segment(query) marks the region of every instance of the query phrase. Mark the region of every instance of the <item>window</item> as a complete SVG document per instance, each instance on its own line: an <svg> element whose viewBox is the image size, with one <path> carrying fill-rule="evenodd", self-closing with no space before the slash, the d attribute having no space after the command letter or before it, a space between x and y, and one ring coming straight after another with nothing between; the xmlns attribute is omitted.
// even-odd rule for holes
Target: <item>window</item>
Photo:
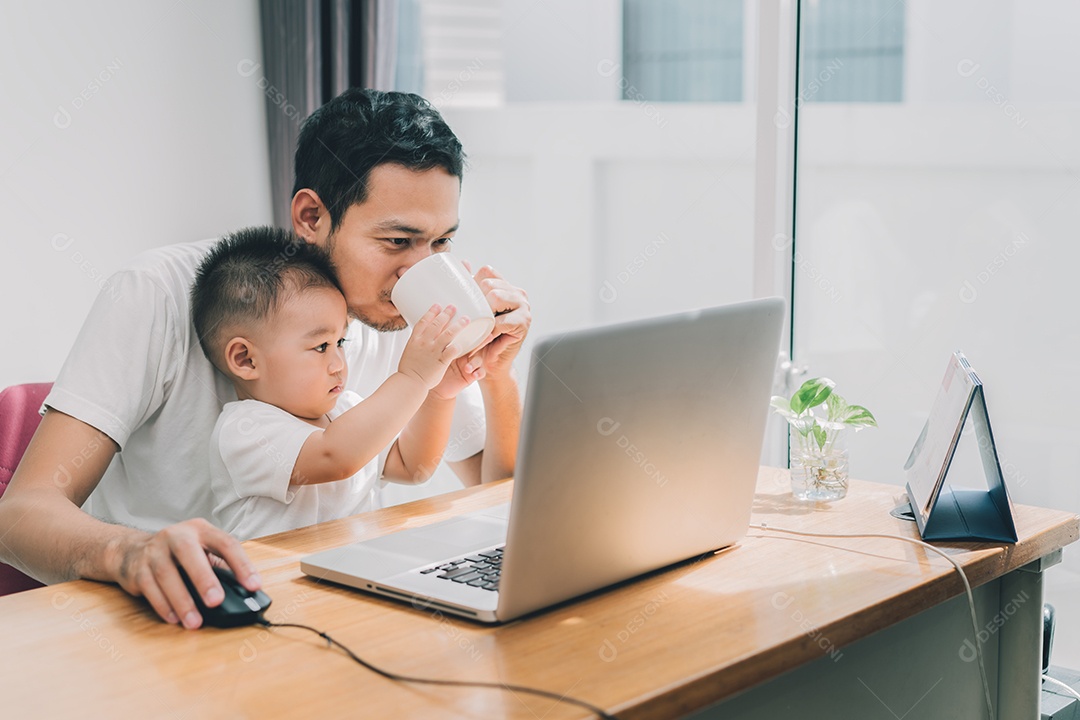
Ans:
<svg viewBox="0 0 1080 720"><path fill-rule="evenodd" d="M903 98L904 31L904 3L893 0L809 0L800 6L800 98L804 101L833 102L900 102Z"/></svg>
<svg viewBox="0 0 1080 720"><path fill-rule="evenodd" d="M637 100L699 102L741 102L744 98L743 78L744 52L744 0L623 0L623 64L627 82L623 90L623 100Z"/></svg>

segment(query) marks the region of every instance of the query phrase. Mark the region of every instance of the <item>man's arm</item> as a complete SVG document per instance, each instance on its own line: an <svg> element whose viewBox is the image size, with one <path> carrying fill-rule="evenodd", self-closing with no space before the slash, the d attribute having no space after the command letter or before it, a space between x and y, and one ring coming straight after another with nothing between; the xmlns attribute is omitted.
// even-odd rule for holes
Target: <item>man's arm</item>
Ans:
<svg viewBox="0 0 1080 720"><path fill-rule="evenodd" d="M521 403L520 392L512 366L531 325L531 309L525 291L510 284L488 265L478 271L475 276L495 314L496 323L493 329L493 339L475 355L481 359L486 375L480 384L485 410L486 431L484 449L475 455L462 461L448 463L465 485L469 486L511 477L514 472L521 415Z"/></svg>
<svg viewBox="0 0 1080 720"><path fill-rule="evenodd" d="M238 541L201 519L188 520L153 533L101 522L79 509L99 482L118 448L110 438L89 425L56 410L47 411L0 503L0 526L7 530L0 545L0 559L45 582L63 582L77 577L118 583L132 595L144 596L159 615L170 623L182 622L188 628L198 627L202 621L175 565L182 565L209 607L220 604L224 594L210 566L207 551L224 559L245 586L255 591L262 583Z"/></svg>
<svg viewBox="0 0 1080 720"><path fill-rule="evenodd" d="M471 457L448 464L466 487L512 477L514 473L521 413L520 392L516 381L512 375L503 380L490 383L480 382L484 402L486 426L484 449Z"/></svg>
<svg viewBox="0 0 1080 720"><path fill-rule="evenodd" d="M430 392L423 404L406 425L388 453L383 475L387 480L407 484L419 484L430 478L441 459L449 437L455 400L440 398Z"/></svg>
<svg viewBox="0 0 1080 720"><path fill-rule="evenodd" d="M437 386L430 391L423 405L408 423L389 452L383 474L387 479L397 482L417 484L430 478L443 457L452 427L456 399L463 390L473 383L484 378L485 371L480 360L468 357L458 357L452 363Z"/></svg>

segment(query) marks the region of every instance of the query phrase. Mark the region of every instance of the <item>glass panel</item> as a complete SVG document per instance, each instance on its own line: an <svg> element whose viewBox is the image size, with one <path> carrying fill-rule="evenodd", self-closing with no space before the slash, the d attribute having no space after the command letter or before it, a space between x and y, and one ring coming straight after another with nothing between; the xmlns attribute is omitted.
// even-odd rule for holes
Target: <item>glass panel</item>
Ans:
<svg viewBox="0 0 1080 720"><path fill-rule="evenodd" d="M799 121L795 255L794 346L797 360L810 366L810 374L832 377L848 400L869 406L881 425L850 438L851 475L903 485L903 465L922 427L952 351L963 349L986 384L987 401L1006 479L1015 501L1079 512L1070 407L1065 403L1080 342L1073 313L1075 268L1080 260L1080 246L1072 238L1080 221L1080 89L1076 81L1080 5L1061 1L979 3L935 0L880 4L805 0L802 4L801 61L803 80ZM903 67L873 70L846 59L811 92L806 80L836 49L857 47ZM1066 552L1064 566L1047 573L1048 599L1068 607L1080 581L1080 556ZM1060 613L1054 663L1076 668L1080 662L1080 619ZM970 437L964 454L949 472L955 483L979 486L982 471Z"/></svg>

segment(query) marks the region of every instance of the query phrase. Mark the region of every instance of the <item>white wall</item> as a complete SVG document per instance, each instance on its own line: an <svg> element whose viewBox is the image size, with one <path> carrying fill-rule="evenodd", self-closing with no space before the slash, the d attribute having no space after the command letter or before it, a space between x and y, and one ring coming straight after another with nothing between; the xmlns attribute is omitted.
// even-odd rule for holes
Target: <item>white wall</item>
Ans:
<svg viewBox="0 0 1080 720"><path fill-rule="evenodd" d="M1074 102L1080 100L1080 84L1071 79L1080 63L1080 46L1075 41L1080 25L1080 6L1072 0L948 0L908 0L906 3L904 97L907 103L978 103L986 101L986 87L974 82L980 78L1015 102ZM974 77L956 72L959 63L975 71Z"/></svg>
<svg viewBox="0 0 1080 720"><path fill-rule="evenodd" d="M744 300L752 297L753 225L754 118L752 105L613 103L534 103L495 108L445 108L442 113L467 150L470 162L463 183L460 226L453 251L475 265L490 264L528 292L534 318L532 331L515 365L524 388L532 343L546 335L583 327ZM449 474L443 472L421 487L390 486L385 497L394 503L459 487Z"/></svg>
<svg viewBox="0 0 1080 720"><path fill-rule="evenodd" d="M613 103L520 105L497 109L450 109L443 113L469 152L469 166L462 186L461 225L454 251L479 263L492 263L529 292L534 312L533 336L751 298L754 130L753 108L745 105L714 105Z"/></svg>
<svg viewBox="0 0 1080 720"><path fill-rule="evenodd" d="M271 221L263 95L257 86L258 75L243 77L236 68L243 59L261 59L256 0L221 3L208 0L138 2L113 0L91 3L63 2L3 3L0 8L0 97L4 98L4 131L0 136L0 213L6 220L0 274L0 331L5 351L0 356L0 386L54 379L104 278L141 249L210 237L236 228Z"/></svg>

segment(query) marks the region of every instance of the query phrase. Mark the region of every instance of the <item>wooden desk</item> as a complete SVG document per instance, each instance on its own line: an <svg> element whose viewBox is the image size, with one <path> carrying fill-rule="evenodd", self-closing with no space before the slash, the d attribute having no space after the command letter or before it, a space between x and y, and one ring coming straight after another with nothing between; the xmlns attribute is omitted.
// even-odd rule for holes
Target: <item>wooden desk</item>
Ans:
<svg viewBox="0 0 1080 720"><path fill-rule="evenodd" d="M273 621L306 623L325 630L366 659L387 669L415 675L524 684L585 699L625 718L786 716L785 707L805 717L945 717L931 708L949 707L949 717L984 717L976 665L963 657L963 638L972 636L960 580L946 560L913 545L891 540L799 540L751 536L727 551L502 627L486 627L316 582L299 573L299 559L303 554L506 501L513 485L505 481L246 543L274 602L266 616ZM0 679L0 707L5 717L229 717L516 718L587 718L584 710L543 699L494 690L402 685L377 677L304 630L247 628L190 632L159 622L146 604L112 586L79 580L0 599L0 640L6 667ZM987 629L987 668L992 685L1010 662L1038 656L1030 642L1032 618L1041 618L1041 574L1019 569L1055 554L1078 537L1078 517L1067 513L1018 505L1016 518L1021 541L1012 547L974 544L945 544L978 589L979 625ZM827 506L807 506L791 500L784 471L761 469L753 522L820 532L881 532L917 538L915 525L889 516L901 495L899 488L855 481L848 498ZM1036 669L994 689L1014 708L1037 699ZM938 661L919 659L921 650L932 650Z"/></svg>

